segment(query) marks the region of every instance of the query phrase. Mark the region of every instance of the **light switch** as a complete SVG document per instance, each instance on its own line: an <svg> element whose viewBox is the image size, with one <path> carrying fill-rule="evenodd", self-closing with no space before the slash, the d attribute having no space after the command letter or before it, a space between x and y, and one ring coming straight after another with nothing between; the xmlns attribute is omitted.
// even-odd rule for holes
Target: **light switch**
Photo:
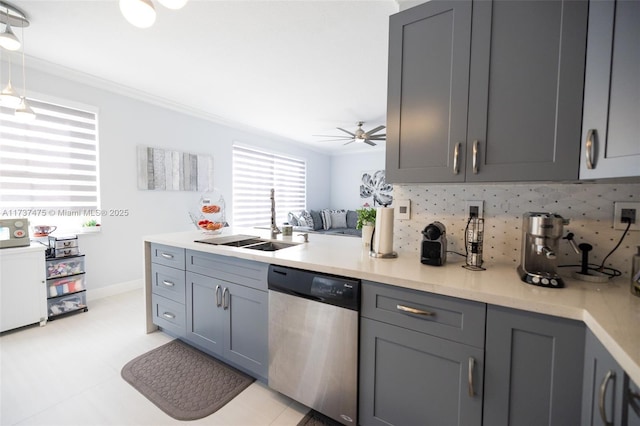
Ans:
<svg viewBox="0 0 640 426"><path fill-rule="evenodd" d="M395 218L401 220L410 220L411 201L407 199L405 200L395 200Z"/></svg>

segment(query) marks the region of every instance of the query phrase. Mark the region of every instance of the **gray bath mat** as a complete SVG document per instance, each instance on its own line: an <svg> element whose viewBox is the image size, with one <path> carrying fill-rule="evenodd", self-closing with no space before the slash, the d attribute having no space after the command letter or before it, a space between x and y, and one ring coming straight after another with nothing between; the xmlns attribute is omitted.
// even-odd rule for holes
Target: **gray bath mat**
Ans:
<svg viewBox="0 0 640 426"><path fill-rule="evenodd" d="M205 417L218 410L251 384L255 379L178 340L174 340L128 362L123 368L121 374L126 381L167 414L178 420L193 420Z"/></svg>

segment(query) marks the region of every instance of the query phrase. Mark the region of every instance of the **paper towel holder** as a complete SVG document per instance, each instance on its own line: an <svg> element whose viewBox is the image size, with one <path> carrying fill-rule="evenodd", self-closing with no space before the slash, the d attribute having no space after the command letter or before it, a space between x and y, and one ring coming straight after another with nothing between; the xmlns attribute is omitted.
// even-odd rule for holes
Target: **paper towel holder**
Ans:
<svg viewBox="0 0 640 426"><path fill-rule="evenodd" d="M375 258L380 258L384 259L397 258L398 256L397 252L391 251L387 253L383 253L378 251L379 247L374 250L374 240L376 236L376 232L380 232L382 221L382 217L380 209L376 215L376 225L373 232L371 237L370 248L369 256ZM394 218L393 216L394 210L390 208L390 218L391 222L386 224L391 227L391 241L393 241L393 224ZM383 209L387 207L387 205L383 205ZM389 219L389 217L386 218Z"/></svg>

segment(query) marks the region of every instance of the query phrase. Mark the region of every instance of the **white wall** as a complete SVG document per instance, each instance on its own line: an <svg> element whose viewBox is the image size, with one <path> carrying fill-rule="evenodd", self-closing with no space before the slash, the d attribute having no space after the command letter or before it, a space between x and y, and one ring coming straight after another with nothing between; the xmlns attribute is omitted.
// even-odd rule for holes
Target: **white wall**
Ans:
<svg viewBox="0 0 640 426"><path fill-rule="evenodd" d="M328 206L316 206L320 208L345 209L354 210L362 206L363 202L360 197L359 191L362 173L368 171L385 170L385 150L377 150L368 152L352 153L331 157L331 181L330 202Z"/></svg>
<svg viewBox="0 0 640 426"><path fill-rule="evenodd" d="M103 217L101 233L80 235L80 250L86 254L87 286L91 298L91 290L125 282L139 280L143 274L143 251L142 236L152 234L182 231L193 229L187 213L198 202L200 194L196 192L162 191L137 190L136 163L136 145L144 145L188 152L210 154L214 159L214 183L227 200L228 213L226 218L231 218L231 159L232 143L236 141L248 145L267 148L272 151L307 159L308 175L308 202L310 206L324 206L330 203L330 187L323 182L330 173L330 156L311 151L277 138L230 127L165 108L104 89L92 84L80 83L37 68L27 70L30 96L38 93L99 108L99 155L101 202L101 209L127 209L131 214L127 217ZM199 90L186 85L184 90Z"/></svg>

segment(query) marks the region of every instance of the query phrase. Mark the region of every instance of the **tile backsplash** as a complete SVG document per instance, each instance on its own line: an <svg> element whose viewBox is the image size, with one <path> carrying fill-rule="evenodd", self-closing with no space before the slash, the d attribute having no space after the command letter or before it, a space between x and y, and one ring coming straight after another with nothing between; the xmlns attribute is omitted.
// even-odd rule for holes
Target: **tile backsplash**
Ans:
<svg viewBox="0 0 640 426"><path fill-rule="evenodd" d="M590 243L593 247L589 259L590 263L600 264L605 256L616 246L624 231L613 229L614 201L640 202L640 184L604 184L600 183L568 184L519 184L510 183L489 185L469 184L398 184L394 185L394 200L411 199L411 220L395 220L394 235L394 249L418 251L422 240L421 231L430 223L437 220L443 223L447 230L448 250L464 252L464 231L467 221L465 209L467 200L484 200L484 259L486 263L510 263L517 267L520 259L523 213L532 211L556 213L571 221L564 228L565 235L569 232L574 233L576 243ZM640 231L630 231L620 246L606 261L605 265L619 270L628 280L631 270L631 258L640 242ZM567 241L562 240L559 249L558 264L580 264L580 257L570 247Z"/></svg>

